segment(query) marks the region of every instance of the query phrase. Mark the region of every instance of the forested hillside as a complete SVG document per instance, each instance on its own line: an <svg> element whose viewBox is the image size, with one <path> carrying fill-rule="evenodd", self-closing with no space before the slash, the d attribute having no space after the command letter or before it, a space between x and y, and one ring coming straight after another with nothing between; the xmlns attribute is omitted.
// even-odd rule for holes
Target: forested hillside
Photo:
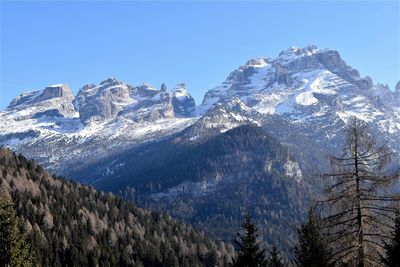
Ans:
<svg viewBox="0 0 400 267"><path fill-rule="evenodd" d="M112 175L103 177L98 173L96 187L110 190L143 207L162 211L206 231L215 238L230 242L240 225L246 212L251 214L260 227L260 232L267 244L276 244L286 255L290 255L290 247L296 240L295 226L305 215L312 186L310 180L292 156L289 149L274 138L264 129L255 125L243 125L199 142L192 142L183 134L155 143L151 143L108 160L82 171L78 176L95 178L95 170L106 169L112 170ZM120 168L112 166L124 166ZM194 136L198 133L193 131Z"/></svg>
<svg viewBox="0 0 400 267"><path fill-rule="evenodd" d="M100 192L91 187L85 186L50 175L40 166L20 155L17 155L6 149L0 149L0 186L3 194L10 194L13 198L17 215L23 219L28 236L28 240L31 245L35 263L40 266L179 266L204 266L225 265L231 262L232 248L221 242L214 242L202 232L198 232L188 225L178 223L170 217L159 213L137 208L109 193Z"/></svg>

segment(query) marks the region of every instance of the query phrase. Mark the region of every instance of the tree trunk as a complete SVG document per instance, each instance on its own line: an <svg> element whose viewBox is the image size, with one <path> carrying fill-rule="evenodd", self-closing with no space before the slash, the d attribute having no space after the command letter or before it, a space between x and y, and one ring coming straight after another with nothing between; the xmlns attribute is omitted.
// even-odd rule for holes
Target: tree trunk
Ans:
<svg viewBox="0 0 400 267"><path fill-rule="evenodd" d="M360 179L358 169L358 163L359 159L358 150L358 140L357 131L356 129L354 134L355 138L354 157L355 174L356 182L357 207L357 211L358 233L358 262L357 266L360 267L364 267L364 256L363 235L362 214L361 200L360 181Z"/></svg>

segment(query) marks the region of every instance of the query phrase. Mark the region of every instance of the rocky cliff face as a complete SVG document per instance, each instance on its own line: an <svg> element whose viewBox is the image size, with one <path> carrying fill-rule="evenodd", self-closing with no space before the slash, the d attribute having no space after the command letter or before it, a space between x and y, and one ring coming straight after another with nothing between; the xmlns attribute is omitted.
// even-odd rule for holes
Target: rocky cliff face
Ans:
<svg viewBox="0 0 400 267"><path fill-rule="evenodd" d="M400 81L398 82L397 83L395 87L394 95L395 97L395 101L397 101L397 104L400 105L399 102L400 104Z"/></svg>
<svg viewBox="0 0 400 267"><path fill-rule="evenodd" d="M206 93L202 104L199 110L206 110L209 106L234 96L245 97L251 97L245 101L248 105L253 106L262 101L258 96L262 95L268 95L268 90L272 93L277 93L275 89L282 91L284 89L291 89L291 91L299 91L304 85L308 85L309 80L314 80L324 78L338 78L331 83L337 82L346 86L352 86L352 89L358 89L367 90L373 87L370 77L360 78L358 71L347 65L341 58L337 51L327 49L321 50L314 46L310 46L305 48L292 48L281 52L277 58L258 58L250 60L247 63L231 73L223 84L210 90ZM354 94L359 93L359 90L355 90ZM323 87L322 83L319 87Z"/></svg>
<svg viewBox="0 0 400 267"><path fill-rule="evenodd" d="M70 89L66 84L62 84L46 87L44 90L24 93L13 99L6 110L10 112L13 111L20 119L24 118L29 118L34 116L39 117L43 115L52 116L71 116L76 112L73 105L74 97Z"/></svg>
<svg viewBox="0 0 400 267"><path fill-rule="evenodd" d="M100 83L100 86L90 85L85 85L79 92L77 96L77 105L82 123L88 123L92 121L110 121L120 115L129 116L135 121L153 121L164 118L174 118L173 106L171 99L170 93L166 91L165 87L160 90L158 90L147 84L135 87L126 84L113 78L110 78Z"/></svg>
<svg viewBox="0 0 400 267"><path fill-rule="evenodd" d="M79 111L80 118L83 123L87 123L91 121L103 121L110 120L116 117L123 107L130 104L134 101L130 96L133 89L132 87L119 81L114 78L110 78L100 83L100 85L96 86L92 84L86 85L80 89L77 95L77 100L76 104Z"/></svg>
<svg viewBox="0 0 400 267"><path fill-rule="evenodd" d="M166 91L166 87L159 90L156 89L147 84L144 84L138 87L137 86L136 96L139 100L137 104L130 107L126 110L124 114L132 114L132 118L136 121L155 121L164 118L174 118L175 116L172 103L172 98L169 92Z"/></svg>
<svg viewBox="0 0 400 267"><path fill-rule="evenodd" d="M242 124L253 123L267 128L278 140L297 147L299 151L310 151L309 146L318 146L323 150L334 153L341 144L340 130L352 115L371 124L375 134L383 140L388 141L395 151L399 151L400 127L400 84L393 93L387 86L373 83L370 77L361 78L357 70L347 65L338 52L331 49L320 49L314 46L309 46L304 48L291 48L281 52L276 58L258 58L252 59L232 72L222 84L206 92L203 102L196 107L193 99L186 89L185 84L179 84L170 92L164 83L159 90L147 84L132 86L112 78L106 80L97 85L86 85L80 89L75 99L67 86L63 85L52 86L40 91L24 94L13 100L7 110L0 112L0 143L5 146L9 146L20 152L28 153L50 169L61 171L60 167L82 162L92 154L101 157L111 151L118 152L145 141L155 140L180 131L198 121L194 127L201 128L196 135L187 137L192 140L201 139L205 136L216 133L220 133ZM308 140L315 140L314 144L307 142L298 142L299 136ZM66 150L72 156L67 159L61 156Z"/></svg>
<svg viewBox="0 0 400 267"><path fill-rule="evenodd" d="M172 102L173 104L175 114L176 114L183 117L193 116L196 108L195 102L191 95L190 95L186 89L186 87L185 83L179 83L173 90Z"/></svg>
<svg viewBox="0 0 400 267"><path fill-rule="evenodd" d="M95 159L100 159L114 153L118 153L142 142L161 138L181 130L191 124L195 118L189 116L190 104L194 107L194 102L191 97L180 101L173 101L175 92L168 92L164 84L160 90L146 84L135 86L129 85L114 78L103 80L99 85L89 84L82 87L75 98L67 85L59 85L49 86L43 90L23 94L12 101L7 109L0 112L0 144L31 156L44 165L54 171L61 173L73 166L79 167ZM193 103L186 104L191 99Z"/></svg>
<svg viewBox="0 0 400 267"><path fill-rule="evenodd" d="M277 58L259 58L251 60L231 73L223 84L208 91L198 109L199 114L204 114L214 106L223 103L228 103L235 98L239 99L247 109L251 110L251 114L240 114L245 117L259 120L261 124L269 124L267 115L276 115L290 122L290 130L316 140L333 151L342 141L338 132L352 115L372 124L376 134L389 141L395 151L399 151L399 146L397 141L400 137L400 103L396 99L396 94L387 87L379 84L374 85L370 77L361 78L358 71L347 65L338 52L330 49L321 50L314 46L304 48L291 48L280 53ZM282 139L286 138L291 135L289 129L285 132L278 133L276 137Z"/></svg>

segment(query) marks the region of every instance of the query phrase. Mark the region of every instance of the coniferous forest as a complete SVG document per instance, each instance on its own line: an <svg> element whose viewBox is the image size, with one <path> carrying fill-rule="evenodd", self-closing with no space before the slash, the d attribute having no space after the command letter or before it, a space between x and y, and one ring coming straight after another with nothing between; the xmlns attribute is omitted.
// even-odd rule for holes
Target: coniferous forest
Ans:
<svg viewBox="0 0 400 267"><path fill-rule="evenodd" d="M17 155L6 149L0 149L0 180L1 191L0 212L1 266L196 266L230 265L233 254L231 246L221 242L211 240L204 232L196 231L190 226L176 222L170 216L137 208L131 204L116 197L109 193L100 192L90 187L49 175L42 167L27 159L21 155Z"/></svg>
<svg viewBox="0 0 400 267"><path fill-rule="evenodd" d="M2 266L187 266L258 266L275 267L288 266L311 267L336 266L352 266L357 267L376 266L399 267L400 233L399 196L383 190L398 179L398 171L390 172L385 169L390 162L391 152L385 145L379 145L368 133L368 126L355 118L345 130L347 141L341 156L332 158L332 173L319 175L327 181L323 194L312 202L307 216L297 229L297 245L291 248L292 256L288 257L282 254L279 247L273 244L267 247L256 224L248 212L244 217L243 222L232 244L212 240L208 235L185 224L179 223L167 215L139 208L109 193L100 192L91 187L48 174L40 165L7 149L0 149L0 231L0 259Z"/></svg>

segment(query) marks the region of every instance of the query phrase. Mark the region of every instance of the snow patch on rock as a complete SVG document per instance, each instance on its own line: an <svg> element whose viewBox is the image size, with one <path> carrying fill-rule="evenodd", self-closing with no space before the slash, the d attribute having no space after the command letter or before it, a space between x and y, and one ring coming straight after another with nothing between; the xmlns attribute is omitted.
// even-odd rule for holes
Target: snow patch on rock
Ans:
<svg viewBox="0 0 400 267"><path fill-rule="evenodd" d="M289 160L285 163L284 167L286 171L286 175L293 178L299 183L300 183L303 177L301 170L298 163L295 161Z"/></svg>

